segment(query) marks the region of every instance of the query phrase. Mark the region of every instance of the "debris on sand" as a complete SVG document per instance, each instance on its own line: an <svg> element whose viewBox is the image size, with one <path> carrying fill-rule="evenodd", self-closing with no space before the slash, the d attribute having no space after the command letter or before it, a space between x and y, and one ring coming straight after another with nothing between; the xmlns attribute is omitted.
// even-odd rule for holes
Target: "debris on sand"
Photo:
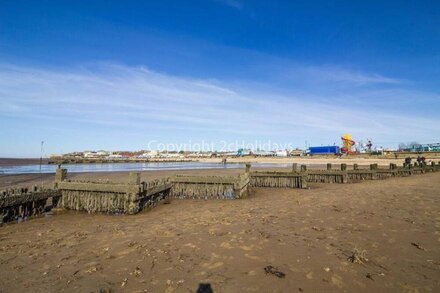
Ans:
<svg viewBox="0 0 440 293"><path fill-rule="evenodd" d="M270 265L264 268L264 272L265 270L266 274L270 274L269 273L273 275L274 275L279 278L283 278L287 275L286 274L280 271L276 268Z"/></svg>
<svg viewBox="0 0 440 293"><path fill-rule="evenodd" d="M136 277L139 277L142 273L141 269L138 267L136 267L132 274Z"/></svg>
<svg viewBox="0 0 440 293"><path fill-rule="evenodd" d="M419 244L414 242L412 242L411 245L412 245L418 249L425 251L427 250Z"/></svg>
<svg viewBox="0 0 440 293"><path fill-rule="evenodd" d="M336 212L340 212L343 210L341 208L335 205L332 205L333 210L332 208L332 210Z"/></svg>
<svg viewBox="0 0 440 293"><path fill-rule="evenodd" d="M384 276L386 275L382 272L378 272L380 273L371 274L373 273L368 273L366 274L366 278L367 278L374 281L373 276Z"/></svg>
<svg viewBox="0 0 440 293"><path fill-rule="evenodd" d="M89 273L96 272L98 270L97 267L92 267L90 268L85 272Z"/></svg>
<svg viewBox="0 0 440 293"><path fill-rule="evenodd" d="M320 232L325 230L323 228L319 228L315 226L313 226L312 229L316 231L319 231Z"/></svg>
<svg viewBox="0 0 440 293"><path fill-rule="evenodd" d="M124 287L127 283L128 279L126 277L121 284L121 287Z"/></svg>
<svg viewBox="0 0 440 293"><path fill-rule="evenodd" d="M359 251L359 250L355 248L351 255L347 258L349 261L353 263L357 263L362 264L368 262L368 259L364 256L366 255L366 251L365 250Z"/></svg>
<svg viewBox="0 0 440 293"><path fill-rule="evenodd" d="M210 283L200 283L198 288L196 292L199 293L212 293L214 292L212 288Z"/></svg>

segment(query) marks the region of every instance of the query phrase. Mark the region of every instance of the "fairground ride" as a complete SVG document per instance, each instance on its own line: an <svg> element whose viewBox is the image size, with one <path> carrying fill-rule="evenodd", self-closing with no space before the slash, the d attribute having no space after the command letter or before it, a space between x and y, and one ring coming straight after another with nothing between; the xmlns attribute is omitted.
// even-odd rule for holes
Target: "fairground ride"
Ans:
<svg viewBox="0 0 440 293"><path fill-rule="evenodd" d="M343 146L341 149L341 152L345 154L351 154L355 153L352 151L353 146L355 145L355 141L352 139L352 135L347 133L348 134L344 134L341 138Z"/></svg>

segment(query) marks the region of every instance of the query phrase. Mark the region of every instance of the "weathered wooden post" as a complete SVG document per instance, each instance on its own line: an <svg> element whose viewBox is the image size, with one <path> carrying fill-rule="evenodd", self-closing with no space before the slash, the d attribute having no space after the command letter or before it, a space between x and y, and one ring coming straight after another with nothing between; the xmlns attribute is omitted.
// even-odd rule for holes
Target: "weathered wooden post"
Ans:
<svg viewBox="0 0 440 293"><path fill-rule="evenodd" d="M139 202L140 180L140 173L138 172L130 172L128 182L126 194L128 203L127 213L130 214L135 214L140 211Z"/></svg>
<svg viewBox="0 0 440 293"><path fill-rule="evenodd" d="M129 178L128 183L134 185L139 185L140 183L140 173L138 172L130 172L129 174Z"/></svg>
<svg viewBox="0 0 440 293"><path fill-rule="evenodd" d="M370 164L370 168L372 179L373 180L377 179L376 178L376 172L377 164Z"/></svg>
<svg viewBox="0 0 440 293"><path fill-rule="evenodd" d="M67 169L64 169L59 167L59 168L56 169L55 180L55 181L59 182L64 181L67 177Z"/></svg>
<svg viewBox="0 0 440 293"><path fill-rule="evenodd" d="M308 175L307 170L307 166L303 164L300 166L301 174L301 188L307 188Z"/></svg>
<svg viewBox="0 0 440 293"><path fill-rule="evenodd" d="M249 173L248 174L250 173L251 165L250 163L246 163L245 168L245 173Z"/></svg>
<svg viewBox="0 0 440 293"><path fill-rule="evenodd" d="M359 166L356 162L353 166L353 170L359 170Z"/></svg>
<svg viewBox="0 0 440 293"><path fill-rule="evenodd" d="M431 161L430 164L430 168L431 172L435 172L435 163Z"/></svg>
<svg viewBox="0 0 440 293"><path fill-rule="evenodd" d="M297 163L293 163L292 166L292 172L296 172L297 170Z"/></svg>
<svg viewBox="0 0 440 293"><path fill-rule="evenodd" d="M58 188L58 184L66 179L67 179L67 169L63 169L59 167L56 170L54 186L55 190L56 189Z"/></svg>
<svg viewBox="0 0 440 293"><path fill-rule="evenodd" d="M327 170L331 170L332 168L332 164L331 163L327 163Z"/></svg>
<svg viewBox="0 0 440 293"><path fill-rule="evenodd" d="M340 167L342 172L342 183L347 183L348 181L348 175L347 168L347 164L343 163L342 163Z"/></svg>

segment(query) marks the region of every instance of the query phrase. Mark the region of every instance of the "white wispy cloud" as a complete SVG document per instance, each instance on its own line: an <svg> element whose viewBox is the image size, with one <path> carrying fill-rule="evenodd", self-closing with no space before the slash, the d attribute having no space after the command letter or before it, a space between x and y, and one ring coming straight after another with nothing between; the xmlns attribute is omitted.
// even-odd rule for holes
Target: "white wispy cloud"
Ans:
<svg viewBox="0 0 440 293"><path fill-rule="evenodd" d="M228 140L247 138L257 138L295 140L307 139L325 143L332 136L337 142L339 134L348 131L361 138L370 137L383 141L405 141L413 138L440 137L440 118L416 114L408 115L390 108L379 109L365 105L351 104L349 100L363 99L368 92L355 90L361 84L380 83L399 84L396 80L377 75L339 75L339 78L354 85L349 98L340 95L346 102L337 102L331 94L319 96L297 93L278 95L269 90L262 91L243 85L236 87L217 81L177 77L152 71L144 67L131 67L122 65L101 63L80 68L64 69L47 69L0 64L0 122L9 119L24 119L42 127L51 121L55 121L60 131L67 128L82 132L78 124L87 125L87 131L94 129L98 132L123 132L128 130L144 136L162 129L160 140L172 141L174 136L183 134L188 137L216 138ZM374 90L375 99L369 101L370 105L381 102L381 91ZM335 75L335 70L327 71L323 68L315 71L331 77ZM387 92L382 97L389 99L391 95ZM400 94L406 90L399 89Z"/></svg>
<svg viewBox="0 0 440 293"><path fill-rule="evenodd" d="M296 65L285 73L293 79L306 79L311 82L322 83L334 83L347 84L351 86L355 85L360 86L382 84L396 85L405 82L400 79L387 77L376 73L367 73L340 67L327 65L321 66L300 66Z"/></svg>

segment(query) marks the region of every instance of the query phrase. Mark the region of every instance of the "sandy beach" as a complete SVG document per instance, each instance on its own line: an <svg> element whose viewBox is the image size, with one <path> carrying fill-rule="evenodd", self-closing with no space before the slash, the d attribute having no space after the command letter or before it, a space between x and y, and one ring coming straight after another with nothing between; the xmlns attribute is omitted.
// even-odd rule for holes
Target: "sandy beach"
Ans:
<svg viewBox="0 0 440 293"><path fill-rule="evenodd" d="M76 212L62 212L50 217L34 218L25 223L4 225L0 230L0 292L194 292L200 283L210 283L215 292L340 292L435 292L440 290L440 222L439 173L432 173L403 178L347 184L312 184L309 190L289 189L253 189L251 197L242 200L220 201L176 200L133 216L90 215ZM113 180L125 180L127 174L112 173L100 174L70 174L75 177L98 178L104 175ZM285 275L282 279L264 270L269 265ZM154 177L167 176L168 172L143 172L142 176ZM185 171L194 174L209 174L220 170ZM242 170L224 170L231 175Z"/></svg>

